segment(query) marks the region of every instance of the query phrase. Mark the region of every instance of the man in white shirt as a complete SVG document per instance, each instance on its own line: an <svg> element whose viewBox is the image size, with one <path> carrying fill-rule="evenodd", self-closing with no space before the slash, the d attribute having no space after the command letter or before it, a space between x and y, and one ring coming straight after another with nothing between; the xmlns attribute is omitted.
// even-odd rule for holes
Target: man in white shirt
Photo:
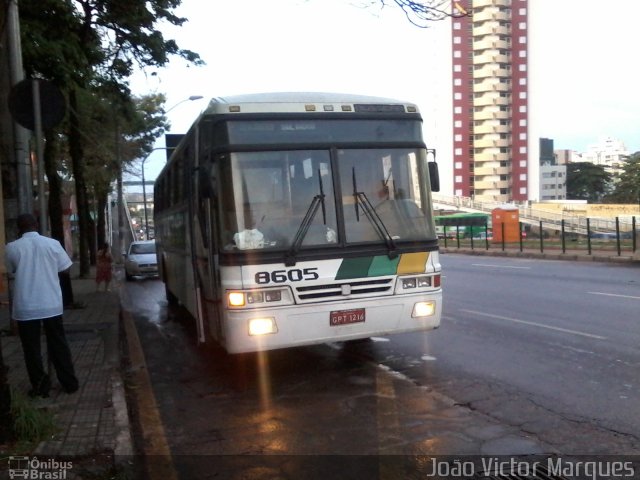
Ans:
<svg viewBox="0 0 640 480"><path fill-rule="evenodd" d="M41 235L37 231L37 221L32 214L20 214L17 220L18 230L22 237L6 245L5 258L8 273L13 273L15 279L13 292L12 317L17 323L28 373L33 388L28 395L47 397L51 386L50 380L42 365L40 338L41 326L44 326L49 356L56 370L57 377L64 391L72 393L78 390L78 381L75 375L71 353L65 336L63 324L63 304L58 272L68 270L73 263L58 241Z"/></svg>

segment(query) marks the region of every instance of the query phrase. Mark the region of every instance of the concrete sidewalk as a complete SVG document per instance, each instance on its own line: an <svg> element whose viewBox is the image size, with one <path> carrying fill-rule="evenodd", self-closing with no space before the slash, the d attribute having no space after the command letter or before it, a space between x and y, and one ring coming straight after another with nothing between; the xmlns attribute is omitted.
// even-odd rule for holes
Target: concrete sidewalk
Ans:
<svg viewBox="0 0 640 480"><path fill-rule="evenodd" d="M58 432L51 438L40 443L31 454L40 458L53 457L83 458L99 456L105 466L114 465L117 460L131 458L133 451L127 408L119 362L119 323L120 307L117 280L112 283L110 292L101 291L96 293L93 267L89 278L78 278L78 265L74 264L71 273L75 304L85 304L84 308L64 309L64 321L67 337L72 353L76 372L80 385L79 392L68 394L62 391L55 375L55 369L51 368L52 387L49 398L32 400L35 406L44 408L53 413ZM25 394L31 388L26 371L19 337L10 333L9 308L4 304L0 313L0 328L3 332L2 341L3 358L8 371L9 382L12 388ZM43 338L43 354L47 351ZM3 452L5 457L13 452Z"/></svg>

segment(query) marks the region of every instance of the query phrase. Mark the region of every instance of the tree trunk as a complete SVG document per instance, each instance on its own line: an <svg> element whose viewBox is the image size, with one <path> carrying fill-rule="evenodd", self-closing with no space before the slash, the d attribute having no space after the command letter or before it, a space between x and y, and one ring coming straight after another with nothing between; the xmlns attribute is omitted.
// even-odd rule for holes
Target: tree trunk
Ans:
<svg viewBox="0 0 640 480"><path fill-rule="evenodd" d="M79 243L80 277L87 277L90 273L90 256L89 256L91 232L89 209L87 198L87 189L84 174L83 153L82 140L80 134L77 97L76 90L72 88L69 93L69 100L70 104L69 115L69 147L72 164L72 168L75 181L76 202L78 211Z"/></svg>
<svg viewBox="0 0 640 480"><path fill-rule="evenodd" d="M106 211L108 199L108 194L103 194L105 195L99 194L96 199L97 203L97 245L102 245L107 242L106 233Z"/></svg>
<svg viewBox="0 0 640 480"><path fill-rule="evenodd" d="M44 153L44 158L45 172L48 180L49 190L48 208L50 217L51 234L52 238L58 240L65 249L64 229L62 201L62 181L58 173L57 165L58 151L58 145L56 135L52 130L45 133L46 141ZM68 272L60 272L59 279L63 300L63 305L66 307L74 305L74 298L71 280Z"/></svg>
<svg viewBox="0 0 640 480"><path fill-rule="evenodd" d="M57 164L57 141L55 133L51 131L47 131L45 135L46 140L44 152L44 161L45 171L48 181L49 192L48 203L48 208L50 217L51 237L57 240L64 246L63 212L62 207L62 181L58 173Z"/></svg>
<svg viewBox="0 0 640 480"><path fill-rule="evenodd" d="M90 264L95 266L96 264L97 245L96 230L96 221L89 215L88 239L89 247L89 252Z"/></svg>

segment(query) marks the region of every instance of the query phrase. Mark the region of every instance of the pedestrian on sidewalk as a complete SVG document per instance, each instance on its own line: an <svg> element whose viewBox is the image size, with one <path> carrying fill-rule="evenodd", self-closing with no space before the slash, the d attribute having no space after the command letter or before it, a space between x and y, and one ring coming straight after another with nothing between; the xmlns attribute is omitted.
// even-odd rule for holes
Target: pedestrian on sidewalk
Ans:
<svg viewBox="0 0 640 480"><path fill-rule="evenodd" d="M75 373L70 350L65 335L63 324L63 303L58 273L69 269L73 263L58 241L41 235L37 231L38 223L32 214L20 214L17 219L17 225L21 238L6 245L5 258L7 270L14 278L12 317L17 323L27 370L32 387L28 394L32 396L48 397L51 386L50 379L43 367L41 351L41 324L44 328L49 357L54 365L58 379L64 391L72 393L78 390L78 381Z"/></svg>
<svg viewBox="0 0 640 480"><path fill-rule="evenodd" d="M100 282L105 282L105 291L110 291L110 283L112 279L112 257L108 243L105 242L97 252L96 257L96 292L99 291Z"/></svg>

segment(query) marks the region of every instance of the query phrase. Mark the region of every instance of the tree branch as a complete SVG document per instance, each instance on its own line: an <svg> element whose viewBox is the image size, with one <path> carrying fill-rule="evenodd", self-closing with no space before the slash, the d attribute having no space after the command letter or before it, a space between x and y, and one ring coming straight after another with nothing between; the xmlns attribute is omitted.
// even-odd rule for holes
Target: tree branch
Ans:
<svg viewBox="0 0 640 480"><path fill-rule="evenodd" d="M431 23L449 18L458 18L470 16L471 12L464 9L458 1L444 0L427 0L423 1L405 0L392 0L403 12L410 23L420 28L428 28ZM383 7L387 5L387 0L380 0Z"/></svg>

